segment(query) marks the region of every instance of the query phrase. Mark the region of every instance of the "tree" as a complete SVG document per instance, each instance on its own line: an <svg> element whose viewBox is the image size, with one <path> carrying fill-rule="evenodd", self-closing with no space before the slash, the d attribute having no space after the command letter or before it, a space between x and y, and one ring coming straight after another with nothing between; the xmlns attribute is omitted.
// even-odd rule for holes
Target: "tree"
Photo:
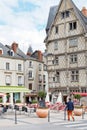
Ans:
<svg viewBox="0 0 87 130"><path fill-rule="evenodd" d="M74 98L78 99L79 101L81 97L81 95L80 94L76 94L75 96L74 94Z"/></svg>
<svg viewBox="0 0 87 130"><path fill-rule="evenodd" d="M44 100L46 96L46 92L44 91L39 91L38 94L39 99L40 97L39 106L43 108L46 107L45 104L45 100Z"/></svg>
<svg viewBox="0 0 87 130"><path fill-rule="evenodd" d="M46 96L46 92L44 91L39 91L38 93L38 97L44 99Z"/></svg>

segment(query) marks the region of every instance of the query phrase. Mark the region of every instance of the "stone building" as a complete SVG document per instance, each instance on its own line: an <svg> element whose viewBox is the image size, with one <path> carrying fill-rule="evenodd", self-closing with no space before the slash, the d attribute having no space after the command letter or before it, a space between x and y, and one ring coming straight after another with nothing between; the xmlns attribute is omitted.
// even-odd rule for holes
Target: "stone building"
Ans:
<svg viewBox="0 0 87 130"><path fill-rule="evenodd" d="M31 99L31 100L35 99L37 96L38 91L47 91L47 84L48 78L46 65L44 61L43 62L43 57L44 57L41 51L37 51L33 52L31 47L29 47L27 54L27 55L21 50L19 48L17 43L15 42L13 42L11 46L7 45L2 45L4 44L0 43L0 100L1 102L3 96L3 103L10 102L8 103L12 104L18 100L21 100L22 103L30 101L29 100L29 96Z"/></svg>
<svg viewBox="0 0 87 130"><path fill-rule="evenodd" d="M32 92L28 94L26 94L26 99L27 103L29 99L32 100L37 100L38 96L37 98L37 93L40 91L46 91L47 93L48 89L48 79L47 66L45 62L45 58L46 59L44 55L40 50L36 50L36 51L31 53L31 46L30 48L29 46L30 49L28 49L27 56L26 56L25 71L25 86Z"/></svg>
<svg viewBox="0 0 87 130"><path fill-rule="evenodd" d="M49 90L52 96L53 95L58 95L59 92L61 92L65 101L66 96L73 92L87 92L87 10L84 6L81 11L79 10L72 0L60 0L60 1L59 5L51 7L49 13L49 15L46 28L46 34L45 43L47 51L47 60L48 74L48 78Z"/></svg>
<svg viewBox="0 0 87 130"><path fill-rule="evenodd" d="M3 103L10 102L8 103L13 104L14 100L16 102L17 100L21 100L21 102L24 102L24 98L23 97L25 92L29 92L29 90L23 85L25 85L24 82L24 66L26 55L19 49L18 44L14 42L11 46L6 45L4 46L1 42L0 45L0 98L3 92L4 96L3 101Z"/></svg>

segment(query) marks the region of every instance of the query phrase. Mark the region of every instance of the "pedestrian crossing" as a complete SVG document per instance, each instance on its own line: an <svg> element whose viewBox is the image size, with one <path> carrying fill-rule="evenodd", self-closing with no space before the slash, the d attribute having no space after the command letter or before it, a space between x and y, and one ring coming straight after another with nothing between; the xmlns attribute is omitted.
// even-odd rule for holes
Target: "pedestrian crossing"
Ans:
<svg viewBox="0 0 87 130"><path fill-rule="evenodd" d="M69 128L73 128L75 130L75 129L78 130L87 130L87 120L83 120L71 121L63 120L59 120L55 122L50 123L53 125L60 126L58 125Z"/></svg>

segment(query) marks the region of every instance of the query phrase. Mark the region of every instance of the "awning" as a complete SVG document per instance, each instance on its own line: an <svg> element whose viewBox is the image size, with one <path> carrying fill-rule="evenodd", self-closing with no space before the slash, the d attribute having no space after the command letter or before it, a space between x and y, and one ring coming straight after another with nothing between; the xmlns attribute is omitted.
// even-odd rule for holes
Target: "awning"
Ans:
<svg viewBox="0 0 87 130"><path fill-rule="evenodd" d="M87 96L87 93L75 92L71 93L74 95L80 94L79 95L83 96Z"/></svg>
<svg viewBox="0 0 87 130"><path fill-rule="evenodd" d="M14 93L21 92L25 92L29 93L31 91L29 89L24 87L25 86L0 86L0 92L5 93L12 93L10 92Z"/></svg>
<svg viewBox="0 0 87 130"><path fill-rule="evenodd" d="M0 93L0 97L2 97L6 95L5 93Z"/></svg>

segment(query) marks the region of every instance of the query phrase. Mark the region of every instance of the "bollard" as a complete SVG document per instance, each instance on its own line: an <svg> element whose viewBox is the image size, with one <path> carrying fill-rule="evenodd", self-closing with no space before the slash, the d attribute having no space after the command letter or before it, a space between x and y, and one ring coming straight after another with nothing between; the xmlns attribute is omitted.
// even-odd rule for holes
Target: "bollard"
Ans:
<svg viewBox="0 0 87 130"><path fill-rule="evenodd" d="M15 106L15 124L17 124L17 115L16 108L16 104Z"/></svg>
<svg viewBox="0 0 87 130"><path fill-rule="evenodd" d="M66 120L66 109L64 109L64 120Z"/></svg>
<svg viewBox="0 0 87 130"><path fill-rule="evenodd" d="M83 105L82 108L82 119L84 119L84 114Z"/></svg>
<svg viewBox="0 0 87 130"><path fill-rule="evenodd" d="M48 111L48 122L50 122L50 108Z"/></svg>

